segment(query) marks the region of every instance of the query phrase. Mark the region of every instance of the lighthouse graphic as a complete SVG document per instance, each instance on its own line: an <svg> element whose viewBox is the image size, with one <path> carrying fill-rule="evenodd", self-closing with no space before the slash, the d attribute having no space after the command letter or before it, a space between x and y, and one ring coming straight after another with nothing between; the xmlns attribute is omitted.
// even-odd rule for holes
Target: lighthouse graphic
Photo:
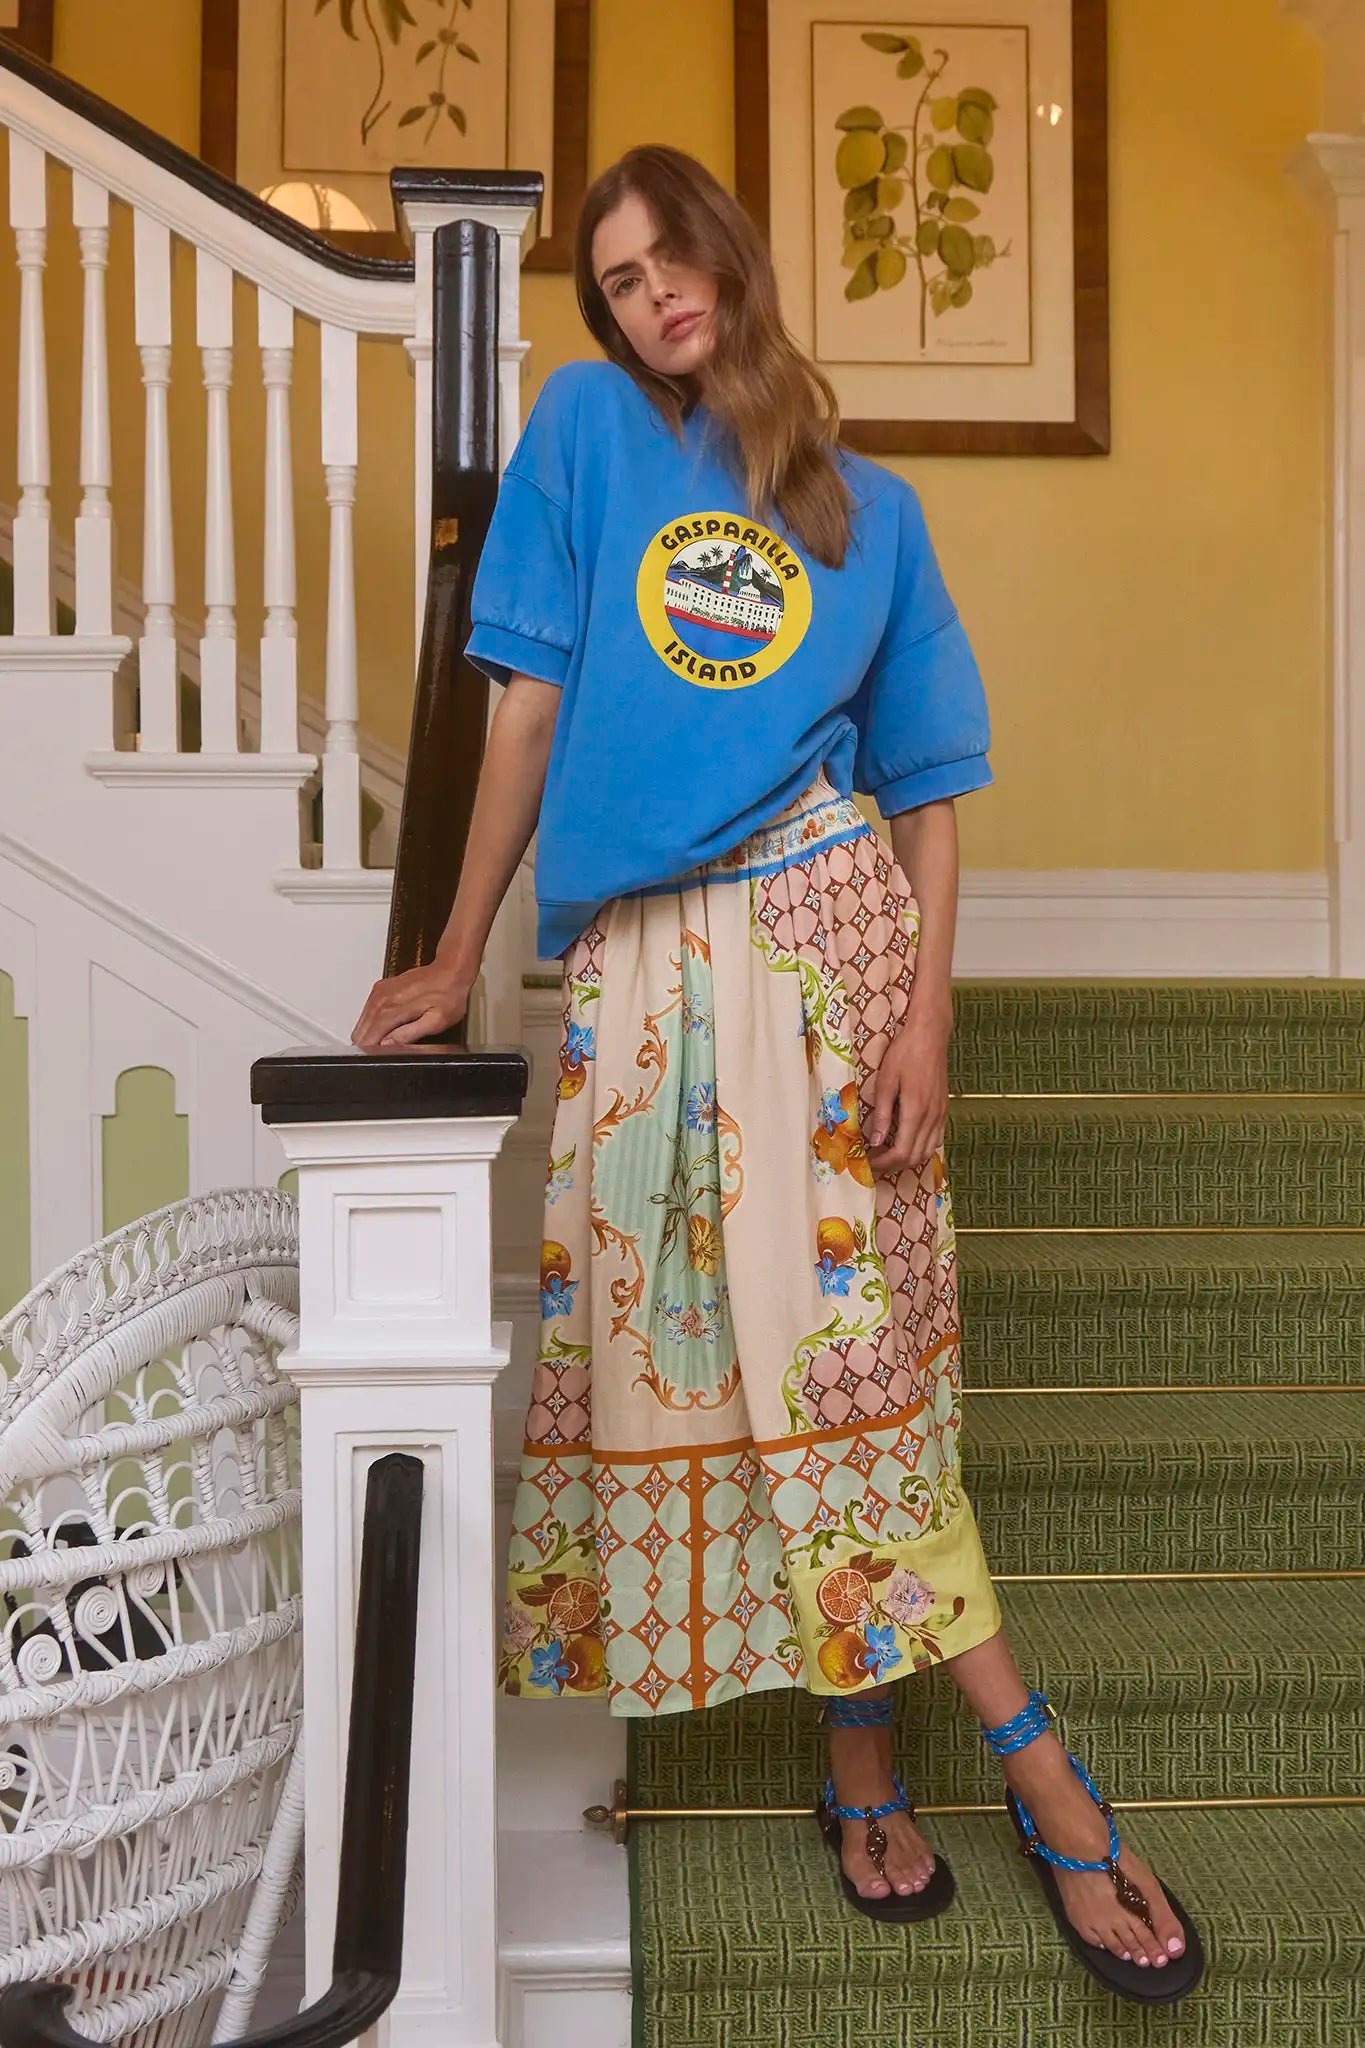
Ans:
<svg viewBox="0 0 1365 2048"><path fill-rule="evenodd" d="M670 563L665 584L665 608L679 638L696 654L729 661L767 646L780 629L784 609L781 582L768 566L744 544L723 540L695 542L679 550Z"/></svg>

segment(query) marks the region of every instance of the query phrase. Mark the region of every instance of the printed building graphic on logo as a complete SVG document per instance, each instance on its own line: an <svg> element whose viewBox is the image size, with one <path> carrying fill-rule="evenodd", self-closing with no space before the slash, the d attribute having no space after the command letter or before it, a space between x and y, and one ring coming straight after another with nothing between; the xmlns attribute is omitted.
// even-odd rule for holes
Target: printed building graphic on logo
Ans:
<svg viewBox="0 0 1365 2048"><path fill-rule="evenodd" d="M750 648L763 648L773 640L783 622L784 604L780 580L745 545L722 541L698 543L680 550L670 563L665 585L665 609L690 645L701 652L707 640L706 629L729 638L733 652L735 640Z"/></svg>

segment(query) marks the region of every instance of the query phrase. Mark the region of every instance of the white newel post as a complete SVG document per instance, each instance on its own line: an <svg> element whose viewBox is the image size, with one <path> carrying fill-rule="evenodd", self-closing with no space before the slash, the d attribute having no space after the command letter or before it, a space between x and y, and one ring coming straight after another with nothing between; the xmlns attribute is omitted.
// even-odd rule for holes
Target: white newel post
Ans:
<svg viewBox="0 0 1365 2048"><path fill-rule="evenodd" d="M307 1992L311 2003L329 1982L365 1477L373 1460L397 1449L422 1457L425 1474L403 1985L384 2023L391 2048L497 2048L496 1784L494 1698L496 1586L493 1526L492 1390L508 1356L510 1328L491 1319L490 1168L524 1098L528 1067L523 1055L430 1047L400 1055L290 1052L253 1069L253 1096L299 1174L301 1307L298 1345L280 1361L299 1385L303 1500L304 1689L307 1702L306 1782Z"/></svg>
<svg viewBox="0 0 1365 2048"><path fill-rule="evenodd" d="M1333 225L1332 491L1333 495L1333 690L1331 799L1332 841L1328 851L1331 925L1328 975L1353 979L1365 977L1365 135L1311 135L1291 166L1309 191L1328 207Z"/></svg>

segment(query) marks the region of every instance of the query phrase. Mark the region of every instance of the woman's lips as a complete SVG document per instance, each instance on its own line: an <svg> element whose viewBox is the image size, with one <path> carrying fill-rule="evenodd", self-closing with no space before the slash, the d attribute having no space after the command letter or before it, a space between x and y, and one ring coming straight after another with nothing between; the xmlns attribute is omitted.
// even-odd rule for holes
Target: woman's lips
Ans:
<svg viewBox="0 0 1365 2048"><path fill-rule="evenodd" d="M675 316L666 323L663 330L663 338L668 341L676 341L690 334L703 317L699 311L683 315Z"/></svg>

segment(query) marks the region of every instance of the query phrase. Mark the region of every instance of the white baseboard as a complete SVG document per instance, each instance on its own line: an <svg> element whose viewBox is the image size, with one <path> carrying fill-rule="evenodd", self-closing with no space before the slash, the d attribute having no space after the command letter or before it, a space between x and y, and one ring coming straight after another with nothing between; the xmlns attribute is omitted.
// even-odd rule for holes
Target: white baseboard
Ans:
<svg viewBox="0 0 1365 2048"><path fill-rule="evenodd" d="M582 1831L504 1835L499 1837L500 2011L498 2035L501 2048L629 2048L631 2011L629 1915L625 1851L606 1836Z"/></svg>
<svg viewBox="0 0 1365 2048"><path fill-rule="evenodd" d="M1181 872L1158 870L978 870L961 872L954 966L955 978L1132 978L1303 977L1327 975L1330 961L1330 895L1326 872Z"/></svg>

